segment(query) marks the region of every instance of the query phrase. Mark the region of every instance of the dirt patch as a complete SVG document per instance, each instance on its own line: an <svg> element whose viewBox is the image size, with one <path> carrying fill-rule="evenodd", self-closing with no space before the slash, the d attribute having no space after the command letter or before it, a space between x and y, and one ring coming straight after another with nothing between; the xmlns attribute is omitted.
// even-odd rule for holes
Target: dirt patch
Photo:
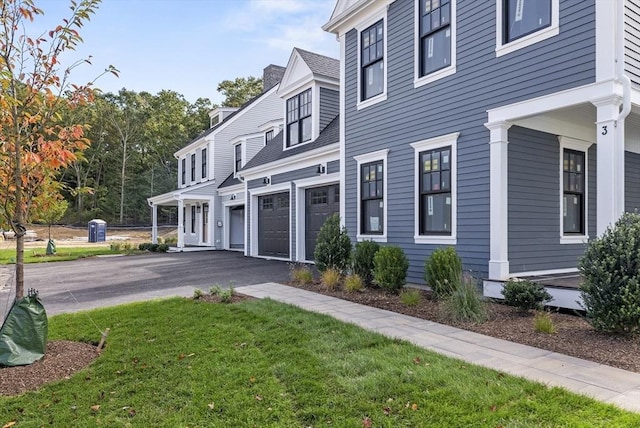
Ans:
<svg viewBox="0 0 640 428"><path fill-rule="evenodd" d="M17 395L29 391L35 390L46 383L67 378L92 363L100 354L96 346L87 343L67 341L49 341L45 355L41 360L27 366L21 366L0 368L0 395L7 396Z"/></svg>
<svg viewBox="0 0 640 428"><path fill-rule="evenodd" d="M523 316L512 307L499 303L487 302L488 321L481 324L453 322L447 318L440 302L435 301L429 291L421 290L421 301L415 306L406 306L397 295L390 295L378 289L367 289L363 292L350 293L340 290L329 290L321 284L315 283L300 288L354 302L452 326L482 334L563 354L635 372L640 373L640 337L624 337L604 334L596 332L582 315L575 313L551 312L550 316L557 331L553 334L535 332L533 313Z"/></svg>

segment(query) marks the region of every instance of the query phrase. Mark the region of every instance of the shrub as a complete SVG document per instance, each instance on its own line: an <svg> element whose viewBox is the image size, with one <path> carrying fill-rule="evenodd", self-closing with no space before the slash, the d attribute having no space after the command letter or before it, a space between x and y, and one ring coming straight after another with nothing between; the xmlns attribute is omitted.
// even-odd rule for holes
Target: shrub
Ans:
<svg viewBox="0 0 640 428"><path fill-rule="evenodd" d="M420 302L421 298L421 294L419 290L415 289L409 290L403 290L400 294L400 299L403 304L407 306L416 306Z"/></svg>
<svg viewBox="0 0 640 428"><path fill-rule="evenodd" d="M211 295L218 296L223 293L223 289L221 286L217 285L213 285L210 289L209 291Z"/></svg>
<svg viewBox="0 0 640 428"><path fill-rule="evenodd" d="M122 246L121 243L111 243L110 246L111 251L120 251L122 250Z"/></svg>
<svg viewBox="0 0 640 428"><path fill-rule="evenodd" d="M169 246L168 244L164 243L158 245L157 250L159 252L163 252L163 253L168 251L170 247Z"/></svg>
<svg viewBox="0 0 640 428"><path fill-rule="evenodd" d="M346 276L344 280L344 284L346 291L351 293L361 291L364 289L364 284L362 278L357 274L351 274Z"/></svg>
<svg viewBox="0 0 640 428"><path fill-rule="evenodd" d="M335 290L338 286L340 282L341 272L336 269L332 268L328 268L323 272L321 274L321 279L323 284L330 290Z"/></svg>
<svg viewBox="0 0 640 428"><path fill-rule="evenodd" d="M338 213L328 217L318 233L314 255L316 266L321 273L327 269L332 268L342 272L347 268L350 258L351 248L351 242L344 227L340 228L340 219Z"/></svg>
<svg viewBox="0 0 640 428"><path fill-rule="evenodd" d="M462 265L461 260L453 247L435 249L430 257L425 262L425 280L432 290L436 298L442 299L452 294L459 284L462 276Z"/></svg>
<svg viewBox="0 0 640 428"><path fill-rule="evenodd" d="M169 245L173 245L177 244L177 237L167 237L163 239L164 243Z"/></svg>
<svg viewBox="0 0 640 428"><path fill-rule="evenodd" d="M546 291L543 285L527 280L517 280L511 279L505 283L502 292L506 304L516 307L519 311L525 313L532 309L540 309L546 303L552 300L552 296Z"/></svg>
<svg viewBox="0 0 640 428"><path fill-rule="evenodd" d="M194 289L193 296L193 298L197 300L202 298L204 296L204 292L200 289Z"/></svg>
<svg viewBox="0 0 640 428"><path fill-rule="evenodd" d="M354 251L352 257L352 273L359 275L363 282L368 285L372 284L374 264L373 261L376 253L380 247L378 243L374 241L367 240L355 243Z"/></svg>
<svg viewBox="0 0 640 428"><path fill-rule="evenodd" d="M478 290L475 279L469 277L463 279L459 286L455 288L445 301L444 306L445 316L455 321L464 322L483 323L487 318L487 312L485 304Z"/></svg>
<svg viewBox="0 0 640 428"><path fill-rule="evenodd" d="M290 277L292 282L296 284L303 285L310 285L313 281L313 274L310 268L306 265L300 265L292 263L290 266Z"/></svg>
<svg viewBox="0 0 640 428"><path fill-rule="evenodd" d="M534 323L534 327L536 332L550 334L555 334L556 330L555 326L548 311L539 311L535 314Z"/></svg>
<svg viewBox="0 0 640 428"><path fill-rule="evenodd" d="M232 297L234 296L235 291L233 287L228 287L230 288L221 291L218 295L219 298L222 303L229 303L232 301Z"/></svg>
<svg viewBox="0 0 640 428"><path fill-rule="evenodd" d="M377 251L374 257L374 283L392 293L398 293L401 288L405 285L408 268L409 264L404 252L400 247L394 246L384 246Z"/></svg>
<svg viewBox="0 0 640 428"><path fill-rule="evenodd" d="M626 213L599 238L592 241L588 246L578 265L583 278L580 290L588 320L596 330L613 333L636 334L640 332L640 215L636 213Z"/></svg>
<svg viewBox="0 0 640 428"><path fill-rule="evenodd" d="M138 245L138 249L141 251L149 251L150 249L151 243L141 243Z"/></svg>

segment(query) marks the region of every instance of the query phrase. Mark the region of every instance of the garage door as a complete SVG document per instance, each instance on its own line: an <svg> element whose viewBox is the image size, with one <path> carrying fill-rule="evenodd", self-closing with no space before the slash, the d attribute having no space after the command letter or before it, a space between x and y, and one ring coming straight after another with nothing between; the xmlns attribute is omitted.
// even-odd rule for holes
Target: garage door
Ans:
<svg viewBox="0 0 640 428"><path fill-rule="evenodd" d="M289 258L290 238L289 223L289 192L282 192L282 193L260 196L258 198L258 251L259 255L277 257Z"/></svg>
<svg viewBox="0 0 640 428"><path fill-rule="evenodd" d="M331 215L339 212L339 201L340 197L339 190L339 185L333 185L316 188L306 189L306 195L305 213L306 218L305 239L305 258L312 261L318 233L327 217Z"/></svg>

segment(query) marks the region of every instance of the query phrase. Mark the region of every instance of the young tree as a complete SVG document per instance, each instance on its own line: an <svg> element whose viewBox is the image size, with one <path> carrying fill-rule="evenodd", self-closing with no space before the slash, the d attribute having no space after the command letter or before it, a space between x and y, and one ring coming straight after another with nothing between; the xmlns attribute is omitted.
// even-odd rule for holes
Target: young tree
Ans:
<svg viewBox="0 0 640 428"><path fill-rule="evenodd" d="M67 125L59 113L62 106L72 109L91 100L93 95L90 83L83 86L73 85L69 80L71 71L86 60L77 61L64 69L61 65L61 56L65 51L72 50L83 41L78 32L98 7L99 0L83 0L79 3L70 1L70 16L49 32L33 36L26 35L27 24L43 13L31 0L3 0L0 4L0 98L0 191L2 195L0 214L16 234L16 298L24 297L24 237L26 230L25 224L30 218L30 214L42 200L43 184L54 179L56 172L74 160L77 152L86 148L89 142L84 136L84 126L80 124ZM115 69L111 67L105 71L116 73Z"/></svg>

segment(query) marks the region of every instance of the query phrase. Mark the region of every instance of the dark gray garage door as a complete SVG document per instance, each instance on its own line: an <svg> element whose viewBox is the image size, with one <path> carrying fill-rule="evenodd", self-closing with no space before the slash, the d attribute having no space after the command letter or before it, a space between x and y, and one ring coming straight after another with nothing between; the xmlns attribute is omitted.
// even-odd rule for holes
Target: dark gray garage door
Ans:
<svg viewBox="0 0 640 428"><path fill-rule="evenodd" d="M259 208L258 219L258 251L259 255L267 256L288 258L290 245L289 216L289 191L276 194L268 195L258 197L258 204Z"/></svg>
<svg viewBox="0 0 640 428"><path fill-rule="evenodd" d="M339 213L339 185L331 185L306 190L306 201L305 208L306 217L305 240L305 258L308 260L313 260L315 247L318 233L327 217L335 213Z"/></svg>

